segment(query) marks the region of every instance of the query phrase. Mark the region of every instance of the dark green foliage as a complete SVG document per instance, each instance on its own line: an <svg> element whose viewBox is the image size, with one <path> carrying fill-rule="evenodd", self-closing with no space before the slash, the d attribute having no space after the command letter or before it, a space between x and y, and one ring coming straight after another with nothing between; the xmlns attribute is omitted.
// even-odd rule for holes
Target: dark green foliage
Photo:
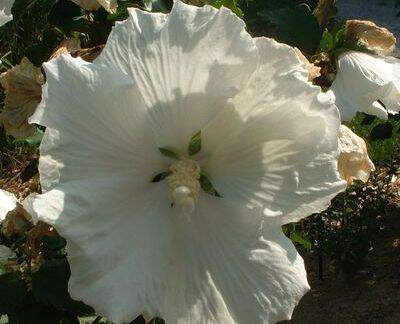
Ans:
<svg viewBox="0 0 400 324"><path fill-rule="evenodd" d="M275 38L280 41L299 48L306 53L313 54L318 47L322 32L315 17L312 13L312 9L316 4L305 1L289 0L276 1L268 0L264 1L256 1L242 2L241 6L244 12L244 18L251 32L257 36L266 36Z"/></svg>

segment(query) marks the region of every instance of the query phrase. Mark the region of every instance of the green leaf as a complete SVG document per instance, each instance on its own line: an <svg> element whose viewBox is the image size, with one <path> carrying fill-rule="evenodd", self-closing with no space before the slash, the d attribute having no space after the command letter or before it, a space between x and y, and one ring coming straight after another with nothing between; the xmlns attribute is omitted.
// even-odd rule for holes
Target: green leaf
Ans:
<svg viewBox="0 0 400 324"><path fill-rule="evenodd" d="M290 234L290 239L294 242L301 244L302 246L308 250L312 250L311 249L312 246L310 241L306 238L297 233L296 231L292 230Z"/></svg>
<svg viewBox="0 0 400 324"><path fill-rule="evenodd" d="M159 148L159 150L163 155L168 157L171 158L175 159L179 159L179 157L176 153L171 150L167 148Z"/></svg>
<svg viewBox="0 0 400 324"><path fill-rule="evenodd" d="M10 273L6 273L0 276L0 314L5 314L12 313L17 306L26 298L27 294L27 288L26 284L23 280L20 273L16 272L12 272Z"/></svg>
<svg viewBox="0 0 400 324"><path fill-rule="evenodd" d="M330 52L334 47L334 38L332 34L327 30L325 30L322 35L322 36L319 47L319 52Z"/></svg>
<svg viewBox="0 0 400 324"><path fill-rule="evenodd" d="M238 7L237 2L237 0L215 0L211 2L211 5L218 9L222 6L228 8L234 12L239 18L243 18L243 14L242 10Z"/></svg>
<svg viewBox="0 0 400 324"><path fill-rule="evenodd" d="M207 193L214 196L218 197L222 197L216 190L206 175L202 174L201 173L199 181L202 189Z"/></svg>
<svg viewBox="0 0 400 324"><path fill-rule="evenodd" d="M38 147L40 144L44 135L44 131L37 129L34 135L31 136L24 139L18 139L14 140L14 143L18 145L19 144L26 144L32 147Z"/></svg>
<svg viewBox="0 0 400 324"><path fill-rule="evenodd" d="M192 137L189 143L188 150L189 155L191 156L197 154L201 149L202 144L201 141L201 130L194 135Z"/></svg>
<svg viewBox="0 0 400 324"><path fill-rule="evenodd" d="M163 180L173 173L170 171L165 171L167 172L163 172L158 174L152 178L151 183L152 181L154 183L159 182Z"/></svg>

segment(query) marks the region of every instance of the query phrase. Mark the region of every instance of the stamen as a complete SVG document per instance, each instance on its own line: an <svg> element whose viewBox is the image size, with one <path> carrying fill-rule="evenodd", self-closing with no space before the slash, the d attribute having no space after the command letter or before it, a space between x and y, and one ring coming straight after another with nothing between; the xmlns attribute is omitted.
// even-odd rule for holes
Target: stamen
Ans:
<svg viewBox="0 0 400 324"><path fill-rule="evenodd" d="M171 165L170 170L172 173L167 179L171 192L173 204L185 214L190 214L194 212L195 208L195 204L201 187L199 182L200 176L200 167L196 161L188 159L182 159Z"/></svg>

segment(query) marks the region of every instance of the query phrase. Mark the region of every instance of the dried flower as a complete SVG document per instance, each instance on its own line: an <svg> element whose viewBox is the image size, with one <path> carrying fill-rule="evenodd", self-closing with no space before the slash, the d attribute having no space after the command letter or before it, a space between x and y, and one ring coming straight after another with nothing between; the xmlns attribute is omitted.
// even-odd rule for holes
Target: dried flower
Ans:
<svg viewBox="0 0 400 324"><path fill-rule="evenodd" d="M349 129L349 128L341 124L339 135L339 151L340 153L338 161L338 169L342 178L347 181L348 185L352 184L354 180L360 180L366 183L369 178L371 172L375 170L375 166L368 156L367 147L364 140Z"/></svg>
<svg viewBox="0 0 400 324"><path fill-rule="evenodd" d="M346 39L351 43L357 43L364 46L370 50L378 54L388 54L392 52L395 48L396 40L395 36L386 28L377 26L374 22L370 21L360 20L348 20L346 23Z"/></svg>

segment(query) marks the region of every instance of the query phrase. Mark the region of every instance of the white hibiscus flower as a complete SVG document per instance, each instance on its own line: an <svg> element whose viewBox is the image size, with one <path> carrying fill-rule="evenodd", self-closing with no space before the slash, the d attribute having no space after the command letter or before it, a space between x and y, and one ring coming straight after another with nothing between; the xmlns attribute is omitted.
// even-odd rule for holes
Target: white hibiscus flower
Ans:
<svg viewBox="0 0 400 324"><path fill-rule="evenodd" d="M290 318L296 304L309 288L303 261L291 242L282 233L281 226L327 208L331 198L346 187L337 171L339 115L331 97L321 95L320 88L307 83L308 71L304 69L293 48L266 38L251 38L245 30L245 23L226 8L192 7L176 1L170 14L150 13L130 8L128 20L115 26L101 55L92 63L66 55L45 64L47 80L43 90L43 99L31 121L47 127L41 147L40 172L44 193L33 201L32 209L42 220L54 225L57 231L68 240L67 249L72 273L68 288L73 297L84 301L116 323L128 322L141 313L162 317L169 323L271 323ZM220 196L209 194L206 190L206 176ZM188 155L188 144L195 133L191 148L192 155Z"/></svg>
<svg viewBox="0 0 400 324"><path fill-rule="evenodd" d="M13 5L15 0L1 0L0 3L0 26L2 26L13 19L13 17L11 11Z"/></svg>
<svg viewBox="0 0 400 324"><path fill-rule="evenodd" d="M355 116L358 111L377 116L384 119L388 119L388 111L394 113L400 111L400 61L392 57L381 57L359 52L352 51L344 54L338 59L338 72L331 88L336 97L336 103L341 113L341 117L344 122L350 120Z"/></svg>

